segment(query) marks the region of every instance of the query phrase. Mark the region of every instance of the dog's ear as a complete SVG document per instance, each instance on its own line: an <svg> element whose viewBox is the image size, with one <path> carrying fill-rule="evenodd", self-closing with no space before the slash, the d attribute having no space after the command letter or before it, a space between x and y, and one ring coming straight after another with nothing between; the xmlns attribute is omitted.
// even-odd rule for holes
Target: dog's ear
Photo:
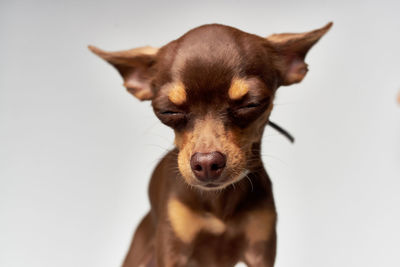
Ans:
<svg viewBox="0 0 400 267"><path fill-rule="evenodd" d="M331 22L325 26L316 30L304 33L290 33L274 34L266 38L278 53L278 56L276 64L281 77L281 85L288 85L302 81L308 70L307 65L304 61L306 54L311 48L331 27L333 23Z"/></svg>
<svg viewBox="0 0 400 267"><path fill-rule="evenodd" d="M149 100L153 98L153 92L150 85L150 81L154 71L153 67L156 61L156 57L158 50L157 48L149 47L142 47L129 50L113 52L107 52L93 46L88 46L91 51L105 60L115 67L121 75L124 80L124 85L128 91L140 100Z"/></svg>

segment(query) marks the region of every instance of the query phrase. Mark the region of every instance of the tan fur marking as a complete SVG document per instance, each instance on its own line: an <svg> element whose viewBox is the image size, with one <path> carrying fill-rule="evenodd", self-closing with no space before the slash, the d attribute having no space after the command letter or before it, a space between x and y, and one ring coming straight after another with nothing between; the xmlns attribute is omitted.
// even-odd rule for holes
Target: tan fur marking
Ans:
<svg viewBox="0 0 400 267"><path fill-rule="evenodd" d="M249 88L248 85L245 80L241 79L234 79L231 84L231 86L228 92L230 99L235 100L237 100L241 98L248 93Z"/></svg>
<svg viewBox="0 0 400 267"><path fill-rule="evenodd" d="M186 93L184 85L181 83L179 82L172 85L168 95L169 100L175 104L177 105L181 105L186 102Z"/></svg>
<svg viewBox="0 0 400 267"><path fill-rule="evenodd" d="M248 216L247 222L245 228L246 237L247 237L250 243L255 243L259 241L264 241L268 240L271 236L272 232L275 227L276 219L276 215L273 211L269 210L258 210L256 211L252 211Z"/></svg>
<svg viewBox="0 0 400 267"><path fill-rule="evenodd" d="M207 213L198 213L192 210L181 202L175 198L171 198L168 203L168 215L173 229L178 238L185 243L190 243L196 236L201 230L205 230L214 234L222 234L226 230L226 226L222 221L211 214Z"/></svg>
<svg viewBox="0 0 400 267"><path fill-rule="evenodd" d="M179 149L178 160L178 167L186 182L191 185L200 186L191 169L190 164L190 159L193 154L197 152L206 153L214 151L219 151L227 156L227 161L223 176L224 175L232 176L232 180L240 177L244 170L245 164L245 151L239 147L241 147L237 135L231 131L224 129L224 125L220 119L215 117L211 114L209 114L204 117L196 121L193 130L183 133L176 133L175 142ZM208 189L211 190L220 189L229 185L229 182L216 188ZM207 190L207 188L201 186L202 190Z"/></svg>

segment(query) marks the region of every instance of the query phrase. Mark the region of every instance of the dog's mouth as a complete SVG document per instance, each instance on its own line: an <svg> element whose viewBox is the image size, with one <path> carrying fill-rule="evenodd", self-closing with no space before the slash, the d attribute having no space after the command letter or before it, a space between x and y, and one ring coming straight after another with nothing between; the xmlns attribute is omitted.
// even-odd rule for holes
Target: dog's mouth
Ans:
<svg viewBox="0 0 400 267"><path fill-rule="evenodd" d="M233 178L233 179L228 177L230 176L222 177L220 178L222 179L217 179L220 181L206 182L201 182L197 180L196 181L193 185L199 189L211 191L212 190L221 190L226 188L237 183L243 179L247 177L250 172L249 170L245 169L241 172L241 173Z"/></svg>
<svg viewBox="0 0 400 267"><path fill-rule="evenodd" d="M208 183L204 185L204 186L208 188L212 188L220 186L220 184L214 183Z"/></svg>

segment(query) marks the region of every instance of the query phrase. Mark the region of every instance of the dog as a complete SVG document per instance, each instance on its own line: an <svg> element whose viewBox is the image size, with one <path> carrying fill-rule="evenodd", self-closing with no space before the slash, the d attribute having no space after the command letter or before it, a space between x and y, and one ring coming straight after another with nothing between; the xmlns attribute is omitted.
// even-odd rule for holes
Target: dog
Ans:
<svg viewBox="0 0 400 267"><path fill-rule="evenodd" d="M276 222L277 218L271 182L263 166L260 152L262 135L272 110L274 97L278 87L302 82L308 70L305 58L308 51L331 28L332 22L323 27L309 32L274 34L266 38L244 32L232 27L218 24L204 25L191 30L179 38L160 48L150 46L115 52L107 52L93 46L89 49L115 67L122 77L127 90L140 100L150 100L155 114L161 122L172 128L175 134L175 148L164 156L153 172L149 188L151 210L139 224L123 264L124 267L217 266L232 266L241 261L248 266L267 267L274 266L276 251Z"/></svg>

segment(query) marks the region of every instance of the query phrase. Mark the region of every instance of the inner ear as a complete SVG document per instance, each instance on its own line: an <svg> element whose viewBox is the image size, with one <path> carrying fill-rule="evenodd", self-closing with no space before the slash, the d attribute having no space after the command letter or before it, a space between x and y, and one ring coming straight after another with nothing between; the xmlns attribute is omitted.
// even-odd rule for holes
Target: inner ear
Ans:
<svg viewBox="0 0 400 267"><path fill-rule="evenodd" d="M281 80L281 85L288 85L302 81L308 70L308 65L304 62L306 55L313 45L317 43L322 36L330 29L333 24L332 21L325 26L319 29L313 31L302 33L291 33L273 34L265 39L274 47L278 54L276 65L280 74Z"/></svg>
<svg viewBox="0 0 400 267"><path fill-rule="evenodd" d="M124 80L124 85L128 91L140 100L148 100L152 99L154 95L150 83L154 73L154 66L156 62L156 56L158 52L158 48L155 48L147 46L123 51L109 52L105 51L93 46L89 46L89 49L94 53L108 62L116 68Z"/></svg>

